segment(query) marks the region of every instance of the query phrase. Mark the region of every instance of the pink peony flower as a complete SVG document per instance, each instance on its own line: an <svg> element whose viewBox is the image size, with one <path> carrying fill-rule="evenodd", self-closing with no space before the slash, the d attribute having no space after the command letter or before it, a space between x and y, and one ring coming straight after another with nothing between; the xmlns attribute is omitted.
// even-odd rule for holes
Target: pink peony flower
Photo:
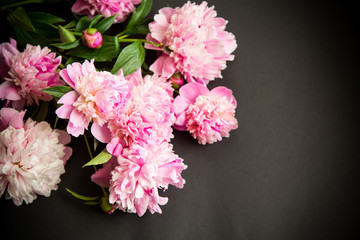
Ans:
<svg viewBox="0 0 360 240"><path fill-rule="evenodd" d="M9 68L8 75L0 86L0 99L7 99L9 104L18 109L22 109L25 104L30 105L34 103L39 104L39 100L48 101L52 99L52 96L41 91L43 89L64 84L60 79L57 68L61 62L61 57L56 57L56 54L51 52L47 47L42 48L39 46L33 46L28 44L23 52L17 53L15 46L16 46L16 41L12 40L11 45L5 45L6 47L1 50L0 53L6 64ZM2 68L7 68L4 65Z"/></svg>
<svg viewBox="0 0 360 240"><path fill-rule="evenodd" d="M117 76L105 71L99 72L96 71L93 61L90 62L86 60L83 64L75 63L60 71L60 75L68 85L70 85L74 90L67 93L57 102L63 105L55 111L59 118L70 119L67 128L67 132L77 137L87 129L90 121L94 121L92 128L92 133L101 141L106 142L109 137L102 127L107 128L104 125L108 120L125 111L129 96L129 86L122 73Z"/></svg>
<svg viewBox="0 0 360 240"><path fill-rule="evenodd" d="M171 127L175 121L173 101L173 90L170 82L167 82L166 79L155 76L145 76L143 79L138 71L138 75L129 80L132 85L131 97L129 101L128 109L124 112L119 112L115 118L111 121L109 121L108 127L111 133L112 139L108 145L106 150L117 156L123 147L131 146L133 144L146 144L150 141L158 141L156 142L169 141L173 136Z"/></svg>
<svg viewBox="0 0 360 240"><path fill-rule="evenodd" d="M86 45L87 46L90 48L99 48L103 45L102 44L103 39L101 33L96 30L97 29L91 28L90 29L86 29L83 33L83 38Z"/></svg>
<svg viewBox="0 0 360 240"><path fill-rule="evenodd" d="M225 87L217 87L209 91L206 86L198 83L189 83L180 88L180 94L176 97L174 102L175 108L175 114L177 118L173 128L180 130L188 130L196 140L197 139L200 144L213 143L217 141L221 141L223 137L229 137L229 132L237 128L238 124L235 117L236 101L231 90Z"/></svg>
<svg viewBox="0 0 360 240"><path fill-rule="evenodd" d="M19 112L10 108L2 108L0 112L0 197L7 189L6 196L7 199L12 199L15 205L20 205L25 201L26 204L31 203L36 199L38 194L49 197L52 190L57 190L57 185L60 181L60 175L65 172L64 167L66 162L72 154L72 149L63 145L70 143L71 138L66 132L58 130L53 130L48 123L44 122L37 123L29 118L24 124L23 119L25 112Z"/></svg>
<svg viewBox="0 0 360 240"><path fill-rule="evenodd" d="M228 21L218 17L214 7L208 7L206 1L199 5L188 2L182 7L172 8L167 7L159 10L159 14L155 15L154 22L149 24L150 32L147 36L147 40L159 45L159 48L149 43L145 44L146 48L162 51L164 53L149 67L153 72L162 76L168 78L176 72L182 73L188 82L192 82L196 81L207 84L210 81L221 76L221 70L226 69L226 61L232 61L234 57L231 53L235 50L237 46L234 35L224 30Z"/></svg>
<svg viewBox="0 0 360 240"><path fill-rule="evenodd" d="M131 148L126 148L121 155L105 164L103 169L98 170L92 177L92 180L101 186L110 188L109 202L116 205L117 208L127 212L136 213L141 216L149 209L151 213L157 212L162 213L159 205L163 205L167 203L168 199L164 197L159 197L158 188L167 189L169 185L173 185L179 188L183 187L185 181L181 176L181 172L188 167L183 164L183 160L173 153L172 146L169 142L163 142L159 144L152 143L142 146L134 144Z"/></svg>
<svg viewBox="0 0 360 240"><path fill-rule="evenodd" d="M142 0L77 0L72 7L72 12L79 15L88 15L90 18L98 14L104 15L106 18L115 14L118 14L114 22L116 23L123 22L129 14L135 10L135 5L140 4Z"/></svg>

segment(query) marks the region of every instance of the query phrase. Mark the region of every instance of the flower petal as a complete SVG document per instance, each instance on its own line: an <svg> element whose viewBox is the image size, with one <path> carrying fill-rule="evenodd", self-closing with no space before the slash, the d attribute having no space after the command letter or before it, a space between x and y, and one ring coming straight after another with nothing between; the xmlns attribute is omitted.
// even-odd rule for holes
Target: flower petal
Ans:
<svg viewBox="0 0 360 240"><path fill-rule="evenodd" d="M107 126L107 124L105 124L102 126L101 126L94 122L92 125L91 130L92 135L98 140L103 143L109 143L111 140L111 133Z"/></svg>
<svg viewBox="0 0 360 240"><path fill-rule="evenodd" d="M106 148L109 153L115 156L119 156L122 153L123 147L120 142L120 139L117 137L116 137L112 139L111 140L107 145Z"/></svg>
<svg viewBox="0 0 360 240"><path fill-rule="evenodd" d="M83 114L76 109L75 109L71 112L70 116L69 121L70 122L74 125L72 126L78 127L87 128L89 121L84 114Z"/></svg>
<svg viewBox="0 0 360 240"><path fill-rule="evenodd" d="M67 93L62 96L58 101L59 104L67 104L71 105L78 99L79 95L76 91L71 91Z"/></svg>
<svg viewBox="0 0 360 240"><path fill-rule="evenodd" d="M77 137L81 134L84 134L84 127L78 127L73 125L72 122L69 122L67 126L67 132L75 137Z"/></svg>
<svg viewBox="0 0 360 240"><path fill-rule="evenodd" d="M191 103L195 103L196 99L199 95L206 95L210 92L209 91L206 86L203 85L199 83L194 82L183 85L179 90L180 96L184 97L186 99Z"/></svg>
<svg viewBox="0 0 360 240"><path fill-rule="evenodd" d="M55 129L56 132L60 134L59 135L58 139L61 144L65 145L69 143L70 143L71 139L71 136L66 132L62 130Z"/></svg>
<svg viewBox="0 0 360 240"><path fill-rule="evenodd" d="M225 96L229 102L231 102L236 108L237 104L235 97L234 98L232 90L222 86L220 86L211 90L210 93L212 95Z"/></svg>
<svg viewBox="0 0 360 240"><path fill-rule="evenodd" d="M0 125L0 129L1 131L9 126L11 126L15 128L15 129L19 129L23 128L23 120L25 113L25 111L19 112L17 110L10 108L3 108L1 109L0 110L0 120L1 118Z"/></svg>
<svg viewBox="0 0 360 240"><path fill-rule="evenodd" d="M176 66L173 59L167 55L166 54L162 54L150 67L150 70L154 72L154 74L159 75L160 75L165 78L169 78L170 77L174 74L176 70Z"/></svg>
<svg viewBox="0 0 360 240"><path fill-rule="evenodd" d="M72 112L72 111L76 108L71 105L62 105L62 106L58 108L55 112L59 118L65 119L69 119Z"/></svg>
<svg viewBox="0 0 360 240"><path fill-rule="evenodd" d="M14 84L15 83L8 81L4 81L0 86L0 97L1 99L5 99L14 101L19 100L22 98L21 95L19 95L17 91L20 88Z"/></svg>

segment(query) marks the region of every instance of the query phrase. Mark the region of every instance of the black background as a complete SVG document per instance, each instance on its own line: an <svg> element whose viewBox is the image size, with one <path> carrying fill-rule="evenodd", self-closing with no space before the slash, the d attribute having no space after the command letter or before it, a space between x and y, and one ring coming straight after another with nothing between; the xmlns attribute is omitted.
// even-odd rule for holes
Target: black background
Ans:
<svg viewBox="0 0 360 240"><path fill-rule="evenodd" d="M118 211L111 215L103 214L98 207L86 205L68 194L65 187L85 195L96 195L101 190L89 180L93 168L81 168L89 159L82 139L74 139L71 145L76 148L74 155L68 162L58 190L53 192L50 198L40 197L31 204L17 207L10 201L0 199L0 210L2 218L1 234L10 238L47 239L255 239L360 239L359 208L359 102L359 42L360 17L359 5L351 1L271 1L209 0L209 5L215 5L218 15L228 20L227 30L235 34L238 45L234 59L223 72L223 78L211 83L208 88L222 85L232 89L238 102L237 113L239 128L231 133L230 138L211 145L201 146L187 133L176 131L173 142L176 153L185 159L188 169L182 173L187 182L182 190L172 187L160 195L169 197L169 203L162 207L163 214L151 214L147 212L143 217ZM155 0L152 15L167 4L173 7L183 5L184 0ZM8 41L5 33L1 38Z"/></svg>

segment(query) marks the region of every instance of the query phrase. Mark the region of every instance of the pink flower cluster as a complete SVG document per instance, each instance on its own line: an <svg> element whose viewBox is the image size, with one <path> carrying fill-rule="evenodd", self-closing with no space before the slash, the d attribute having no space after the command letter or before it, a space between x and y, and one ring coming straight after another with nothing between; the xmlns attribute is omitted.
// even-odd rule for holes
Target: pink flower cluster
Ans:
<svg viewBox="0 0 360 240"><path fill-rule="evenodd" d="M16 40L11 39L10 43L4 43L0 44L0 78L4 81L0 86L0 99L7 99L7 105L20 110L24 108L25 102L27 105L31 105L35 102L38 106L40 100L48 101L52 99L52 96L41 91L43 89L64 84L60 79L57 69L61 61L61 57L56 57L56 54L51 52L47 47L33 46L28 44L23 52L19 52L16 47Z"/></svg>
<svg viewBox="0 0 360 240"><path fill-rule="evenodd" d="M55 112L60 118L69 119L67 132L77 137L85 131L92 120L91 132L96 139L107 144L107 151L117 158L109 162L93 176L93 181L102 186L109 186L111 203L121 210L132 212L137 212L139 216L143 215L148 208L152 213L161 211L158 204L162 205L166 203L163 198L158 195L158 188L168 188L169 184L180 187L185 183L180 174L187 166L183 164L183 160L173 153L172 146L169 142L172 137L172 126L175 122L175 108L173 104L173 90L170 83L164 78L156 76L148 76L142 77L140 70L126 77L120 71L119 75L114 75L108 72L97 72L93 62L86 61L82 64L75 63L60 71L61 78L75 90L66 93L58 102L62 104Z"/></svg>
<svg viewBox="0 0 360 240"><path fill-rule="evenodd" d="M214 7L208 7L206 1L198 5L194 3L187 2L184 6L175 8L166 7L159 10L159 14L155 15L154 22L149 24L150 32L147 37L148 41L154 43L155 45L148 43L144 47L164 52L151 66L150 70L164 77L169 77L176 72L180 72L189 83L195 81L208 84L208 82L221 77L221 70L226 69L226 61L230 61L234 59L234 55L231 54L237 47L235 36L231 33L224 30L228 22L222 18L217 17Z"/></svg>
<svg viewBox="0 0 360 240"><path fill-rule="evenodd" d="M91 180L101 186L109 189L109 196L105 193L101 203L108 198L111 210L115 208L127 212L136 213L141 217L148 209L150 213L161 213L161 205L168 203L168 198L160 196L159 189L166 190L171 185L181 189L186 183L181 174L187 168L183 159L173 152L173 146L170 142L173 137L173 128L183 131L188 131L201 144L211 144L230 136L230 131L239 127L235 117L236 101L231 90L225 87L216 87L209 91L207 84L217 78L221 78L221 71L226 68L226 62L234 59L233 52L237 47L234 35L226 30L227 21L217 16L216 11L205 2L198 5L188 2L181 7L173 8L162 8L149 25L150 32L147 36L146 48L158 51L159 56L149 69L155 74L143 76L141 69L125 77L121 69L117 75L96 69L94 60L69 64L57 73L62 58L45 47L27 45L23 52L18 51L15 40L0 44L0 99L5 100L5 108L0 110L0 198L6 191L6 198L13 200L15 204L30 203L39 195L49 196L52 190L56 190L66 162L72 152L71 148L65 146L71 139L70 135L77 137L84 134L89 127L94 138L105 145L111 159L92 175ZM68 120L66 132L52 129L46 122L37 123L29 118L24 124L25 112L6 107L10 106L19 110L26 105L52 100L52 96L41 91L47 88L66 84L70 87L57 87L61 97L57 103L62 105L54 112L59 118ZM92 17L96 14L101 14L106 17L117 14L115 22L124 21L127 15L134 11L136 4L140 4L142 0L76 0L71 10L78 15L86 14ZM89 48L101 47L102 35L90 27L83 34L83 39ZM126 36L120 36L126 41L134 41ZM102 49L88 50L94 53ZM178 94L174 99L174 88ZM63 51L71 56L71 51ZM63 91L69 91L63 95Z"/></svg>
<svg viewBox="0 0 360 240"><path fill-rule="evenodd" d="M52 190L57 190L57 185L60 181L60 175L65 172L64 167L66 162L72 154L72 149L63 145L70 143L70 137L65 131L53 130L47 122L42 122L38 123L29 118L24 124L23 120L25 112L19 112L11 108L2 108L0 111L0 194L1 197L7 189L6 196L7 199L12 199L15 205L20 205L24 202L28 204L37 198L37 194L49 197Z"/></svg>
<svg viewBox="0 0 360 240"><path fill-rule="evenodd" d="M79 15L88 15L90 18L98 14L104 15L106 17L113 16L111 15L117 14L115 22L119 23L124 21L129 14L135 10L135 5L140 4L142 0L77 0L72 7L72 12L73 12Z"/></svg>

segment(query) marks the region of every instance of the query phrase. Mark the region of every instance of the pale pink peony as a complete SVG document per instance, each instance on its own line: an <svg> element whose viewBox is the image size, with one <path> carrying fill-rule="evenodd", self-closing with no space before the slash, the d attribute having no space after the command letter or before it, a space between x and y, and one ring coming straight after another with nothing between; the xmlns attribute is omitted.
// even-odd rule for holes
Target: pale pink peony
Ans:
<svg viewBox="0 0 360 240"><path fill-rule="evenodd" d="M73 12L79 15L88 15L90 18L98 14L104 15L106 17L113 16L111 15L118 14L114 22L117 23L123 22L129 14L135 10L135 5L140 4L142 0L77 0L72 7L72 12Z"/></svg>
<svg viewBox="0 0 360 240"><path fill-rule="evenodd" d="M75 90L67 93L57 102L63 105L55 111L59 118L70 119L66 131L76 137L84 133L84 129L87 129L90 122L93 121L92 130L93 134L101 141L106 141L109 137L102 131L102 127L106 127L107 121L113 118L117 115L125 111L130 92L128 84L121 71L119 75L114 75L109 72L104 71L100 72L96 71L93 61L90 62L86 60L83 64L75 63L60 71L60 75L68 85Z"/></svg>
<svg viewBox="0 0 360 240"><path fill-rule="evenodd" d="M179 188L183 187L185 181L181 176L182 171L187 168L182 159L173 152L171 143L166 142L159 143L150 143L144 146L133 144L131 148L126 148L121 155L105 164L103 168L99 170L92 176L92 180L101 186L109 188L110 193L109 198L109 202L116 205L117 208L127 212L136 213L141 216L145 213L148 208L151 213L157 212L162 213L159 205L163 205L167 203L168 199L164 197L159 197L158 188L167 189L169 185L173 185Z"/></svg>
<svg viewBox="0 0 360 240"><path fill-rule="evenodd" d="M217 141L221 141L223 137L229 137L229 132L237 128L238 124L235 115L235 111L237 104L231 90L225 87L217 87L209 91L206 86L198 83L189 83L180 88L180 95L176 97L174 102L175 108L175 114L177 118L174 128L180 130L185 130L190 132L195 139L197 139L200 144L213 143Z"/></svg>
<svg viewBox="0 0 360 240"><path fill-rule="evenodd" d="M173 90L170 82L167 82L166 79L148 75L143 78L141 76L138 72L138 77L134 76L129 81L132 86L131 96L127 110L123 113L119 112L115 118L111 121L109 121L108 127L111 133L112 139L107 148L110 153L117 155L122 148L130 146L133 144L146 144L150 141L158 141L156 142L169 141L173 136L171 126L174 124L175 120L173 100Z"/></svg>
<svg viewBox="0 0 360 240"><path fill-rule="evenodd" d="M28 44L23 52L19 53L15 50L16 42L12 40L11 45L5 45L6 47L1 50L0 53L5 61L6 65L9 66L8 75L0 86L0 98L8 100L8 104L9 104L18 109L22 109L25 104L30 105L34 103L39 104L39 100L48 101L52 99L52 96L41 91L43 89L64 84L60 79L57 69L61 61L61 56L56 57L56 54L51 52L47 47L42 48L39 46L33 46ZM1 72L5 72L3 70L7 66L2 66Z"/></svg>
<svg viewBox="0 0 360 240"><path fill-rule="evenodd" d="M48 123L44 122L38 123L30 119L23 123L24 112L19 112L10 108L2 108L0 112L0 197L6 191L6 199L12 199L15 205L21 205L24 201L26 204L34 202L38 195L49 197L52 190L57 190L57 184L61 181L59 176L65 172L64 166L66 162L72 154L72 149L63 145L70 143L71 138L65 131L53 130Z"/></svg>
<svg viewBox="0 0 360 240"><path fill-rule="evenodd" d="M234 55L231 54L237 47L235 36L231 33L224 30L228 22L222 18L218 17L214 7L208 7L206 2L202 2L199 6L194 3L187 2L183 7L172 8L166 7L159 10L159 14L155 15L154 22L149 24L150 32L147 36L148 41L159 45L159 48L149 43L145 44L146 48L162 51L164 53L149 67L153 72L168 78L176 72L180 72L188 82L192 82L196 81L207 84L211 80L221 77L221 70L226 69L226 61L230 61L234 59Z"/></svg>

